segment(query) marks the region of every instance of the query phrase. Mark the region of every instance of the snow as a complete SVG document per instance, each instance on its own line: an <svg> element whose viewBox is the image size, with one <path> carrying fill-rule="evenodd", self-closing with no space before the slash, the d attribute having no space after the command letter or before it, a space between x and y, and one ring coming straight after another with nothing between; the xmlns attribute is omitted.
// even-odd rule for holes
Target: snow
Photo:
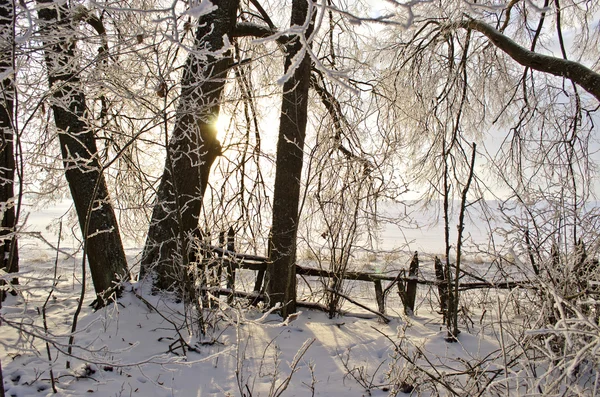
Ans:
<svg viewBox="0 0 600 397"><path fill-rule="evenodd" d="M53 394L49 382L49 368L53 367L59 393L63 396L80 396L90 392L100 396L131 395L147 396L240 395L266 395L281 386L291 371L290 363L303 346L308 348L300 358L285 395L298 396L313 395L333 396L362 395L366 388L348 377L349 368L363 368L375 384L385 384L385 365L394 349L388 338L398 340L399 332L407 323L398 316L387 326L374 320L348 317L329 319L324 313L305 311L288 325L282 323L280 317L271 313L263 322L255 321L263 315L258 309L238 310L232 308L220 311L212 321L214 328L206 341L215 344L197 345L198 352L190 352L183 358L180 348L169 354L169 347L176 335L172 325L135 296L130 289L117 304L93 314L87 307L76 332L71 371L64 368L67 357L57 351L64 350L69 320L76 302L61 295L48 306L52 336L57 345L51 347L52 365L47 361L41 340L19 341L18 330L4 325L4 352L2 358L7 396L36 396ZM461 339L462 345L454 344L448 348L441 332L433 330L428 318L412 319L410 332L415 341L422 341L424 350L438 358L444 350L449 359L485 354L497 346L473 336ZM146 295L148 300L170 318L182 320L183 305ZM18 310L19 299L11 298L5 305L3 314L8 317L22 316L23 312ZM26 314L34 320L39 301L30 298Z"/></svg>
<svg viewBox="0 0 600 397"><path fill-rule="evenodd" d="M458 343L448 343L438 308L435 288L420 287L415 315L405 316L398 296L390 294L386 308L390 323L384 324L349 303L344 304L346 315L329 319L325 313L303 309L296 318L285 321L260 307L248 307L247 300L241 299L228 306L226 298L221 298L213 310L205 314L207 333L203 337L191 336L194 311L168 296L150 294L148 283L138 282L125 285L123 296L118 302L96 312L86 305L94 299L89 286L75 335L72 354L67 356L68 340L81 285L81 253L58 254L39 239L22 239L19 295L7 297L2 308L0 357L7 396L174 396L376 396L403 395L402 390L415 395L450 394L430 380L432 375L444 379L453 373L460 390L468 390L469 382L489 375L473 372L473 366L480 364L487 371L502 370L506 359L504 345L519 335L503 336L498 331L498 311L510 314L509 295L493 291L463 293L469 320L463 321ZM355 282L346 286L352 297L372 307L376 307L371 283ZM514 388L515 379L527 376L524 365L512 371L511 380L490 380L490 389L501 395L509 384ZM431 257L422 254L422 271L428 278L432 276ZM468 264L468 270L485 274L490 264L473 262ZM131 247L126 251L131 264L136 263L139 248ZM48 332L43 329L42 307L51 292L46 309ZM375 269L384 267L383 260L375 258L370 265ZM303 280L299 278L299 295L309 292ZM50 380L50 369L54 376L58 394L54 394ZM248 271L237 273L242 277L253 277L254 273ZM407 265L406 258L396 257L393 261ZM32 225L43 223L32 214ZM179 338L187 344L185 355ZM67 252L74 247L60 246ZM51 356L48 360L46 340Z"/></svg>
<svg viewBox="0 0 600 397"><path fill-rule="evenodd" d="M223 301L216 312L206 317L210 325L208 334L200 341L191 339L184 326L184 306L165 297L148 295L147 286L141 283L128 284L119 303L95 312L85 305L78 324L72 358L66 357L67 341L80 286L77 273L80 261L60 255L58 273L58 283L46 308L49 332L45 334L41 325L41 307L52 287L54 253L32 241L24 254L24 269L21 276L20 296L10 297L4 302L2 313L4 318L1 357L7 396L52 396L49 369L54 371L58 393L62 396L79 396L92 393L99 396L184 396L239 395L268 396L284 384L295 356L305 347L306 351L299 359L284 396L341 396L366 394L365 387L348 375L349 371L360 371L372 385L386 384L387 365L395 351L391 340L408 337L430 355L454 360L458 357L482 356L498 346L478 336L461 337L462 344L446 345L439 318L430 316L405 318L394 307L390 324L382 324L376 320L347 316L329 319L325 313L305 310L287 325L277 314L264 315L258 308L227 307ZM177 342L178 333L173 324L198 351L189 351L184 357ZM43 337L50 341L51 361L47 358ZM372 395L388 395L374 389ZM88 292L86 302L91 302L93 296ZM71 361L71 369L65 369L66 361ZM150 305L137 297L142 296Z"/></svg>
<svg viewBox="0 0 600 397"><path fill-rule="evenodd" d="M193 18L198 18L202 16L210 13L216 10L218 7L208 0L202 0L197 4L192 3L191 7L182 14L187 15Z"/></svg>

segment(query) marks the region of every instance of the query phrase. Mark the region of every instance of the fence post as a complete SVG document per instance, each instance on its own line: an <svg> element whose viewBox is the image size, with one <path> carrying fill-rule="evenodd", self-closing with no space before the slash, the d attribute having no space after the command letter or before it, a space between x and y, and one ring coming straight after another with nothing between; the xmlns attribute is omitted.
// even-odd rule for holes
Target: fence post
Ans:
<svg viewBox="0 0 600 397"><path fill-rule="evenodd" d="M198 286L192 285L191 287L197 290L202 300L204 301L206 297L207 275L208 271L206 266L207 260L205 259L206 253L203 244L205 238L200 229L196 228L193 232L193 241L191 245L192 249L191 249L188 257L189 263L195 263L193 270L193 284L198 283Z"/></svg>
<svg viewBox="0 0 600 397"><path fill-rule="evenodd" d="M233 302L235 285L236 270L234 267L234 260L230 258L228 262L227 287L231 292L228 298L228 303L230 304ZM227 234L227 244L226 249L231 252L235 252L235 232L233 228L234 227L230 227Z"/></svg>
<svg viewBox="0 0 600 397"><path fill-rule="evenodd" d="M438 292L440 300L440 306L443 317L445 321L447 314L447 283L445 278L445 274L442 262L441 261L438 256L435 256L434 261L435 273L438 284Z"/></svg>
<svg viewBox="0 0 600 397"><path fill-rule="evenodd" d="M265 269L262 269L258 271L255 282L254 288L254 292L260 293L261 292L263 287L262 287L264 279L266 268L266 262L265 264ZM267 243L267 260L270 260L271 256L271 234L269 231L269 235Z"/></svg>
<svg viewBox="0 0 600 397"><path fill-rule="evenodd" d="M217 267L216 283L219 289L222 285L222 277L223 267L225 266L225 262L227 259L221 252L217 252L217 256L221 259L220 265L218 266ZM219 234L219 247L224 248L225 248L225 233L226 232L222 231Z"/></svg>
<svg viewBox="0 0 600 397"><path fill-rule="evenodd" d="M408 283L407 281L406 291L405 314L410 315L414 313L415 304L416 300L417 284L417 280L419 264L418 253L419 252L415 251L413 257L409 266Z"/></svg>
<svg viewBox="0 0 600 397"><path fill-rule="evenodd" d="M385 314L385 302L382 284L381 280L376 279L378 280L374 280L375 292L376 299L378 307L379 312L383 314Z"/></svg>

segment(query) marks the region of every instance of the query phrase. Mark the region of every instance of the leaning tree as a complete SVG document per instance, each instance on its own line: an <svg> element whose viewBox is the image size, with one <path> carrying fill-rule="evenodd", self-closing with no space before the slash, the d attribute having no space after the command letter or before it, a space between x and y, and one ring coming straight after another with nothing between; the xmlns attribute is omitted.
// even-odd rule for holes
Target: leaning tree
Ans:
<svg viewBox="0 0 600 397"><path fill-rule="evenodd" d="M77 33L75 27L78 21L79 10L73 9L66 4L59 4L46 0L38 0L39 33L44 46L44 55L51 95L48 99L51 106L60 144L65 174L76 209L80 227L84 240L84 250L88 260L95 289L98 295L97 306L102 306L106 297L113 292L119 281L128 279L129 275L118 224L110 198L104 175L104 169L100 161L94 131L88 121L89 115L87 108L85 91L80 78L83 67L79 62L76 44Z"/></svg>
<svg viewBox="0 0 600 397"><path fill-rule="evenodd" d="M219 115L222 94L232 61L232 54L225 42L235 26L239 0L223 0L214 2L215 8L208 10L198 18L194 42L184 66L179 99L173 131L168 141L164 171L156 195L153 213L141 263L141 276L153 273L155 287L164 290L175 290L179 281L186 277L188 255L193 237L197 234L202 201L207 188L209 175L212 165L221 152L221 145L217 138L216 122Z"/></svg>

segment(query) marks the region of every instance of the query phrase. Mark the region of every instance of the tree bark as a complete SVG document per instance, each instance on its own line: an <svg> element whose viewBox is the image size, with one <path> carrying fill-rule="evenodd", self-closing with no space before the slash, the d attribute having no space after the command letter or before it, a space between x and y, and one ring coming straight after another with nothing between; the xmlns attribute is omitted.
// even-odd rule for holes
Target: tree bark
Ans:
<svg viewBox="0 0 600 397"><path fill-rule="evenodd" d="M211 167L215 160L222 152L215 125L220 109L220 101L228 71L232 62L230 51L222 51L225 44L223 37L231 32L235 25L239 0L212 1L219 9L199 18L195 39L194 52L189 55L184 68L181 91L174 129L167 148L167 157L162 178L158 190L141 265L141 277L154 272L154 287L161 290L174 290L181 281L187 262L189 242L198 226L199 217Z"/></svg>
<svg viewBox="0 0 600 397"><path fill-rule="evenodd" d="M0 0L0 75L6 77L1 81L0 114L0 214L1 219L0 236L1 244L0 253L2 257L0 261L0 267L9 273L18 272L18 254L16 232L16 218L14 190L15 167L14 148L14 129L13 120L15 95L13 61L15 55L13 50L14 38L14 4L9 0ZM5 292L1 291L0 298L4 298ZM16 277L12 282L17 283Z"/></svg>
<svg viewBox="0 0 600 397"><path fill-rule="evenodd" d="M2 371L1 362L0 363L0 397L5 397L5 392L3 382L3 375Z"/></svg>
<svg viewBox="0 0 600 397"><path fill-rule="evenodd" d="M75 53L75 39L76 33L72 27L67 5L55 3L51 0L37 0L41 7L38 11L50 87L52 91L52 109L56 126L59 131L59 141L61 149L65 174L75 206L81 230L87 245L87 256L96 293L98 294L98 306L102 306L106 294L114 290L115 283L128 277L128 270L117 221L99 161L96 143L93 132L86 121L86 101L79 77L79 67Z"/></svg>
<svg viewBox="0 0 600 397"><path fill-rule="evenodd" d="M491 26L481 21L470 19L459 24L459 26L466 29L470 28L479 32L486 36L496 47L505 53L518 63L529 68L556 76L568 78L577 84L600 101L600 74L599 74L579 63L565 59L539 54L531 51L521 46Z"/></svg>
<svg viewBox="0 0 600 397"><path fill-rule="evenodd" d="M277 150L275 183L274 187L271 253L267 267L267 276L266 289L271 307L277 304L282 304L282 316L286 317L296 311L296 275L295 271L296 251L296 241L299 215L298 211L300 195L304 142L306 133L308 93L310 82L311 60L305 53L298 65L293 63L303 49L303 44L297 37L286 45L285 74L291 73L290 67L296 67L291 77L284 83ZM293 0L290 26L303 26L311 16L308 0ZM304 34L307 38L311 34L313 27L311 22Z"/></svg>

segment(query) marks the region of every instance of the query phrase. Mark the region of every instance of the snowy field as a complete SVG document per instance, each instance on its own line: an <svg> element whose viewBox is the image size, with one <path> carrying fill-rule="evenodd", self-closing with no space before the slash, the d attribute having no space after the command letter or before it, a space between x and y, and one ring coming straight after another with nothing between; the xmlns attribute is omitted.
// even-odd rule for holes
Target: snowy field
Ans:
<svg viewBox="0 0 600 397"><path fill-rule="evenodd" d="M347 301L344 305L346 315L329 319L325 313L303 309L294 320L282 322L281 317L247 305L247 299L236 300L230 306L223 297L205 317L208 333L202 338L191 337L190 332L195 326L191 309L168 297L151 295L147 283L126 284L122 300L95 313L88 305L94 299L88 274L86 295L69 356L69 337L81 288L81 253L69 254L76 243L62 243L60 254L34 235L20 241L21 271L18 296L10 296L3 302L0 353L6 396L182 396L361 396L418 395L544 395L551 370L542 356L539 363L522 357L520 339L527 335L525 320L530 314L518 301L526 297L523 291L504 292L481 290L465 292L461 297L464 305L459 343L447 343L435 289L423 286L419 288L415 315L405 316L396 291L390 293L386 309L392 322L385 324ZM401 234L391 228L385 230L381 239L392 247L392 241L413 241L404 251L417 250L422 252L424 277L432 278L431 254L442 252L440 229L416 230L414 235ZM557 387L567 395L595 395L598 374L591 370L571 385ZM30 232L38 231L56 246L56 229L45 230L49 218L61 215L62 208L54 211L29 216ZM346 285L346 293L376 309L372 283L357 282ZM408 267L407 255L388 256L372 257L365 261L372 269ZM485 276L491 265L472 256L467 269ZM126 250L130 264L136 264L139 247ZM254 276L252 272L242 272L240 284ZM308 290L304 281L299 280L300 295ZM317 281L309 282L311 289L318 285ZM44 327L43 313L48 318Z"/></svg>

